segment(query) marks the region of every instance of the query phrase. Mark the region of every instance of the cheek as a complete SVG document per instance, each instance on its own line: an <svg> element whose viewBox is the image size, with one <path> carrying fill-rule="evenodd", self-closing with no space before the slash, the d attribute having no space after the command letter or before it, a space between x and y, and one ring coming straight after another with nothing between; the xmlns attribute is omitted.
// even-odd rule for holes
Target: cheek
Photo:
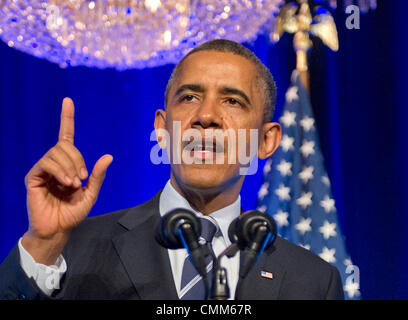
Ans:
<svg viewBox="0 0 408 320"><path fill-rule="evenodd" d="M188 123L190 123L190 119L192 118L193 114L191 109L182 108L178 108L174 107L176 108L172 108L171 112L168 112L167 121L167 127L170 129L173 125L174 122L178 122L181 123L183 128L187 126Z"/></svg>
<svg viewBox="0 0 408 320"><path fill-rule="evenodd" d="M248 137L251 129L254 129L259 130L259 129L262 125L260 121L257 121L257 118L255 114L251 113L246 113L239 116L237 115L226 114L223 118L224 128L229 129L233 129L237 133L241 131L245 131Z"/></svg>
<svg viewBox="0 0 408 320"><path fill-rule="evenodd" d="M175 133L177 135L180 131L180 130L185 127L185 120L177 114L175 112L171 112L173 113L169 114L166 120L166 128L169 133L170 137L174 137L173 136Z"/></svg>

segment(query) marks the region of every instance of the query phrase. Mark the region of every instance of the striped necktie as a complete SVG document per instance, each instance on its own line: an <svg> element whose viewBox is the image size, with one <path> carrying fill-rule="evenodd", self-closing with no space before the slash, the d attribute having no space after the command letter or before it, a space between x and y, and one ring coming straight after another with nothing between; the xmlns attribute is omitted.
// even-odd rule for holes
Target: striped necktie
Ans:
<svg viewBox="0 0 408 320"><path fill-rule="evenodd" d="M202 278L194 267L189 258L189 256L187 256L184 262L184 266L183 267L180 291L180 299L185 300L203 300L205 297L205 287ZM212 247L211 243L213 238L217 231L217 227L213 221L209 218L200 218L201 223L202 227L202 231L201 235L200 242L207 245L212 253ZM207 268L207 274L210 274L213 266L212 255L208 255L205 260ZM210 285L212 280L208 279Z"/></svg>

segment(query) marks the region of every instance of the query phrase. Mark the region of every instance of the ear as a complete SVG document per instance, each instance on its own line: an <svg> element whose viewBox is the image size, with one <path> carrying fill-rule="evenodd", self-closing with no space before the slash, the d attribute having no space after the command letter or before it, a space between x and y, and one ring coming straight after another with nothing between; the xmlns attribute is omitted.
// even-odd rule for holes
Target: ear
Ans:
<svg viewBox="0 0 408 320"><path fill-rule="evenodd" d="M281 127L279 123L273 122L268 122L263 124L262 131L262 136L260 137L260 141L258 149L258 157L262 160L267 158L273 154L279 145L281 141Z"/></svg>
<svg viewBox="0 0 408 320"><path fill-rule="evenodd" d="M166 136L166 131L167 133L166 126L166 120L167 114L166 116L166 111L161 109L157 109L155 113L155 117L154 126L158 144L160 145L161 149L165 149L167 145Z"/></svg>

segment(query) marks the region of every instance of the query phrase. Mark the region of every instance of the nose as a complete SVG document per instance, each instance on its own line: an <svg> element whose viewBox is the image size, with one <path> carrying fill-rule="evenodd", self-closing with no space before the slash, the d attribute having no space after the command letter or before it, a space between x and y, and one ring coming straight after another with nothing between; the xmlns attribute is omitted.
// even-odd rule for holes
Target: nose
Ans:
<svg viewBox="0 0 408 320"><path fill-rule="evenodd" d="M220 106L218 106L215 98L210 97L206 97L201 104L197 110L196 114L194 116L191 120L191 127L196 128L205 128L203 129L210 128L215 129L222 128L222 118L220 114Z"/></svg>

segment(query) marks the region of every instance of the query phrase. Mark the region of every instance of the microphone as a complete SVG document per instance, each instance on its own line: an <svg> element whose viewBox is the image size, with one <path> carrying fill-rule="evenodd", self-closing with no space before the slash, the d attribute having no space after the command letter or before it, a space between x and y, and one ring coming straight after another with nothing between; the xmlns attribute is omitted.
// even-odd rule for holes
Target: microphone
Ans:
<svg viewBox="0 0 408 320"><path fill-rule="evenodd" d="M239 276L242 279L246 277L250 270L257 262L264 250L270 247L276 239L277 231L276 223L270 215L256 210L250 210L234 220L230 225L228 232L231 242L236 244L240 250L244 250L245 252L243 262L240 267Z"/></svg>
<svg viewBox="0 0 408 320"><path fill-rule="evenodd" d="M169 249L173 249L186 248L190 256L190 259L193 265L204 280L207 276L205 258L210 253L207 247L199 243L199 235L201 235L201 224L198 218L189 210L181 208L177 208L167 213L161 218L157 228L156 237L156 241L162 246Z"/></svg>

